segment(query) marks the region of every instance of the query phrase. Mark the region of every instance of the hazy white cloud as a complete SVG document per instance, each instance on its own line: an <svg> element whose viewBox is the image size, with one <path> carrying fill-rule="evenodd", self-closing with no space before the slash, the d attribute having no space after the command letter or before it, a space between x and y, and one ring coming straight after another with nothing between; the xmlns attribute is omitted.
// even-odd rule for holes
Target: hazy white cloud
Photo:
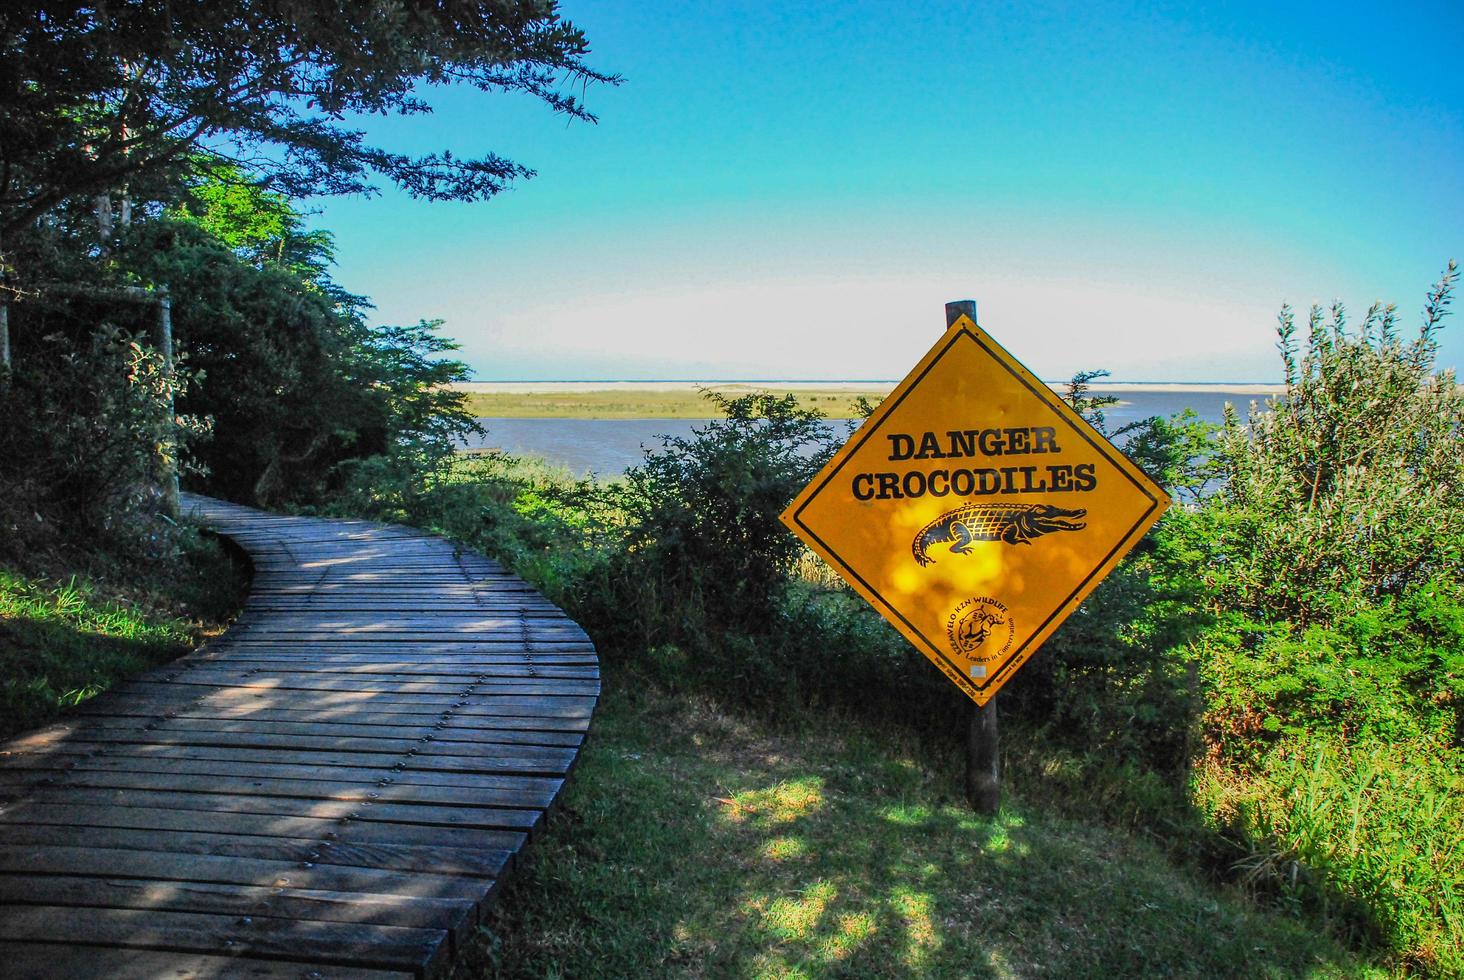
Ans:
<svg viewBox="0 0 1464 980"><path fill-rule="evenodd" d="M525 305L456 320L449 325L484 378L624 377L865 379L902 377L944 328L943 300L976 295L981 324L1042 378L1062 379L1081 369L1105 368L1126 380L1270 380L1276 374L1272 310L1080 278L1002 278L960 287L952 277L740 282L606 292L568 302Z"/></svg>

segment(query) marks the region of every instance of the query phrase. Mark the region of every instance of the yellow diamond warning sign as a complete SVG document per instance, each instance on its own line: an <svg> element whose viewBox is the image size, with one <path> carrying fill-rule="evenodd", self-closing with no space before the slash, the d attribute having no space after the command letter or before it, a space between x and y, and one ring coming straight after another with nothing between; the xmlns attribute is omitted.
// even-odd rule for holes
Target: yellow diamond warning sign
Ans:
<svg viewBox="0 0 1464 980"><path fill-rule="evenodd" d="M1170 502L1165 492L972 321L963 314L782 515L783 521L976 702L984 704L1156 522Z"/></svg>

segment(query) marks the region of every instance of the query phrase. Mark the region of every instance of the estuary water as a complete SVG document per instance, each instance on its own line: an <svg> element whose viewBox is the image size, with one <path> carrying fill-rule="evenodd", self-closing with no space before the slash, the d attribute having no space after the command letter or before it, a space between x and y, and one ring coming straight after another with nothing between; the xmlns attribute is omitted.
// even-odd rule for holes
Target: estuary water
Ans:
<svg viewBox="0 0 1464 980"><path fill-rule="evenodd" d="M682 419L659 419L487 418L479 420L488 432L465 441L463 449L496 449L517 455L540 456L550 463L567 467L575 475L617 476L642 461L645 448L659 448L665 436L686 437L710 420ZM1219 423L1227 402L1235 404L1242 417L1251 401L1264 401L1264 395L1235 394L1222 391L1195 388L1182 391L1113 391L1122 402L1105 410L1110 432L1127 423L1154 415L1167 417L1191 407L1203 420ZM844 422L831 422L843 432Z"/></svg>

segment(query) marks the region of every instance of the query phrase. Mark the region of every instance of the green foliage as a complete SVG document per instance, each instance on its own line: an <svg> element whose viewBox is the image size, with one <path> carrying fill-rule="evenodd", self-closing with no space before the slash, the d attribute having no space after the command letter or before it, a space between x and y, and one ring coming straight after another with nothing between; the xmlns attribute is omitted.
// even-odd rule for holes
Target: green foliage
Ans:
<svg viewBox="0 0 1464 980"><path fill-rule="evenodd" d="M1348 742L1399 742L1417 740L1444 746L1458 738L1459 677L1464 666L1464 633L1458 625L1464 613L1464 597L1457 583L1441 584L1414 594L1406 605L1385 604L1326 625L1273 624L1230 613L1220 618L1199 644L1210 696L1208 726L1216 748L1242 765L1279 738L1329 730ZM1421 626L1418 614L1439 619L1431 626Z"/></svg>
<svg viewBox="0 0 1464 980"><path fill-rule="evenodd" d="M1107 426L1105 409L1119 403L1120 399L1112 395L1094 395L1091 388L1092 382L1109 376L1110 372L1103 370L1077 371L1066 384L1062 397L1080 416L1107 438L1110 434Z"/></svg>
<svg viewBox="0 0 1464 980"><path fill-rule="evenodd" d="M1421 330L1410 342L1399 339L1392 307L1372 307L1356 331L1348 331L1344 309L1311 310L1305 353L1299 353L1293 315L1283 308L1279 332L1287 392L1241 424L1232 414L1216 442L1227 483L1189 522L1194 567L1201 570L1213 622L1193 645L1207 692L1203 728L1208 750L1198 798L1212 819L1249 843L1240 869L1289 901L1320 908L1349 930L1379 939L1407 969L1456 976L1464 966L1464 909L1458 889L1464 761L1464 611L1464 396L1452 372L1435 370L1436 338L1457 274L1452 263L1427 300Z"/></svg>
<svg viewBox="0 0 1464 980"><path fill-rule="evenodd" d="M181 200L168 210L167 216L203 228L218 242L257 269L270 265L283 269L303 284L319 286L325 292L335 291L327 273L334 259L334 241L327 231L306 229L304 217L286 197L265 188L240 167L200 157L196 164L200 172L186 183Z"/></svg>
<svg viewBox="0 0 1464 980"><path fill-rule="evenodd" d="M1446 977L1464 975L1464 892L1457 872L1464 867L1464 781L1456 752L1453 765L1428 764L1416 755L1416 743L1349 745L1298 741L1257 758L1258 777L1242 780L1218 767L1207 767L1199 782L1199 795L1214 814L1249 843L1237 866L1244 881L1295 908L1311 910L1339 926L1355 944L1382 946L1397 967L1416 974Z"/></svg>
<svg viewBox="0 0 1464 980"><path fill-rule="evenodd" d="M145 201L158 186L171 186L189 171L201 146L214 156L246 161L278 191L293 196L368 192L376 172L413 194L433 199L485 199L531 170L495 155L463 160L445 152L413 157L370 144L344 120L357 113L421 114L432 110L421 94L425 86L457 82L483 91L526 93L574 119L594 120L579 100L559 88L565 80L615 82L582 62L588 46L580 31L559 17L552 1L518 0L489 4L460 0L430 4L394 2L344 6L257 2L161 3L127 0L104 4L7 3L0 11L6 55L0 82L0 237L3 242L82 195L130 195Z"/></svg>
<svg viewBox="0 0 1464 980"><path fill-rule="evenodd" d="M594 119L560 81L615 81L584 65L585 39L549 2L383 4L337 9L297 3L149 3L127 0L99 5L9 4L0 9L0 298L10 302L16 378L4 397L22 431L0 434L0 448L18 463L0 475L0 520L27 541L39 522L74 540L132 525L129 535L149 537L146 471L182 445L155 389L174 385L181 414L213 425L213 438L192 445L198 488L231 498L275 505L318 501L342 481L344 467L373 458L418 480L449 453L452 437L474 426L461 398L445 386L467 375L431 323L374 329L364 321L369 304L331 281L332 242L328 233L309 229L291 199L308 194L370 192L376 174L417 195L440 199L482 199L532 172L498 156L406 155L370 144L343 120L356 113L428 113L421 85L455 83L487 91L527 93L570 118ZM164 287L171 291L175 342L194 372L191 385L165 377L153 364L108 353L120 334L148 335Z"/></svg>
<svg viewBox="0 0 1464 980"><path fill-rule="evenodd" d="M1169 492L1175 503L1198 509L1207 493L1219 487L1225 476L1214 438L1220 427L1201 420L1193 410L1187 408L1170 418L1152 417L1123 427L1129 436L1122 446L1126 454Z"/></svg>
<svg viewBox="0 0 1464 980"><path fill-rule="evenodd" d="M1062 398L1102 435L1122 447L1127 456L1170 493L1177 502L1197 507L1204 493L1225 476L1213 441L1219 427L1200 419L1192 409L1186 409L1168 419L1155 416L1133 421L1110 431L1105 410L1121 401L1117 396L1093 394L1090 383L1109 375L1105 370L1079 371L1067 382Z"/></svg>
<svg viewBox="0 0 1464 980"><path fill-rule="evenodd" d="M49 325L58 329L38 338L29 332L15 350L17 372L0 386L0 458L7 461L0 484L0 556L14 556L88 538L95 547L157 551L153 538L166 530L150 518L157 505L160 465L206 429L197 420L168 414L170 399L182 393L186 376L166 373L161 356L115 326L76 337L66 330L69 310L56 318L27 317L20 321L30 327Z"/></svg>
<svg viewBox="0 0 1464 980"><path fill-rule="evenodd" d="M352 325L348 378L355 385L369 388L374 410L386 430L388 451L423 454L438 462L451 455L456 439L480 428L466 408L465 395L451 387L470 376L466 364L446 356L459 349L456 343L438 334L443 320L425 320L409 326L389 325L369 328L358 318Z"/></svg>
<svg viewBox="0 0 1464 980"><path fill-rule="evenodd" d="M654 607L645 609L646 641L709 644L735 633L759 635L767 630L791 567L801 548L777 520L783 509L831 455L836 441L819 412L800 408L793 396L751 395L731 399L709 391L706 398L726 416L695 430L691 439L669 438L661 449L648 450L644 463L628 472L618 499L626 514L627 541L617 560L616 574L635 586L625 598L645 593L654 596Z"/></svg>
<svg viewBox="0 0 1464 980"><path fill-rule="evenodd" d="M1330 730L1348 739L1432 737L1443 731L1460 731L1459 679L1464 557L1464 396L1451 371L1434 371L1435 339L1457 273L1452 265L1430 296L1420 334L1408 344L1398 339L1392 308L1373 307L1355 334L1345 331L1345 312L1336 305L1328 321L1314 308L1306 354L1298 361L1291 311L1283 310L1279 333L1288 391L1266 409L1253 411L1246 429L1232 416L1218 441L1228 479L1222 492L1205 511L1201 546L1208 600L1220 619L1207 644L1217 693L1212 711L1213 736L1223 751L1243 758L1267 734Z"/></svg>
<svg viewBox="0 0 1464 980"><path fill-rule="evenodd" d="M1228 478L1218 509L1216 530L1222 535L1213 585L1217 602L1276 619L1329 622L1405 596L1441 574L1454 576L1464 564L1464 487L1464 396L1452 371L1435 371L1436 337L1458 275L1453 263L1430 295L1419 335L1406 344L1397 335L1394 308L1372 307L1354 334L1347 331L1345 310L1337 303L1327 319L1319 307L1311 310L1307 348L1298 363L1294 318L1289 308L1281 312L1279 345L1286 371L1286 395L1252 414L1246 427L1230 416L1219 443Z"/></svg>
<svg viewBox="0 0 1464 980"><path fill-rule="evenodd" d="M214 420L214 438L199 448L200 488L225 497L266 504L312 501L339 484L341 465L384 454L408 470L421 470L450 452L453 436L475 427L449 383L466 377L466 365L446 357L456 346L434 333L441 321L373 329L363 320L367 302L336 287L311 243L320 238L300 231L301 218L290 206L265 194L254 196L264 213L257 223L238 209L144 223L118 258L138 279L169 283L174 297L174 337L203 379L180 400L180 410ZM282 222L284 238L258 237L276 221ZM201 193L217 186L204 182Z"/></svg>

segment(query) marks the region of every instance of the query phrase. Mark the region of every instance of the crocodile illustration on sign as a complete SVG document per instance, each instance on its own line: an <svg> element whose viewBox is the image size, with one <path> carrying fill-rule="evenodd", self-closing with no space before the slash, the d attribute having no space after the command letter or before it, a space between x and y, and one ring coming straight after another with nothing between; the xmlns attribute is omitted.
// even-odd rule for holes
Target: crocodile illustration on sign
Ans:
<svg viewBox="0 0 1464 980"><path fill-rule="evenodd" d="M927 552L931 546L949 541L955 542L949 550L955 554L965 554L972 543L983 541L1001 541L1011 545L1031 543L1031 539L1053 531L1078 531L1087 526L1080 519L1086 516L1086 509L1066 509L1047 504L969 503L944 514L921 530L912 543L912 555L922 567L935 561Z"/></svg>

